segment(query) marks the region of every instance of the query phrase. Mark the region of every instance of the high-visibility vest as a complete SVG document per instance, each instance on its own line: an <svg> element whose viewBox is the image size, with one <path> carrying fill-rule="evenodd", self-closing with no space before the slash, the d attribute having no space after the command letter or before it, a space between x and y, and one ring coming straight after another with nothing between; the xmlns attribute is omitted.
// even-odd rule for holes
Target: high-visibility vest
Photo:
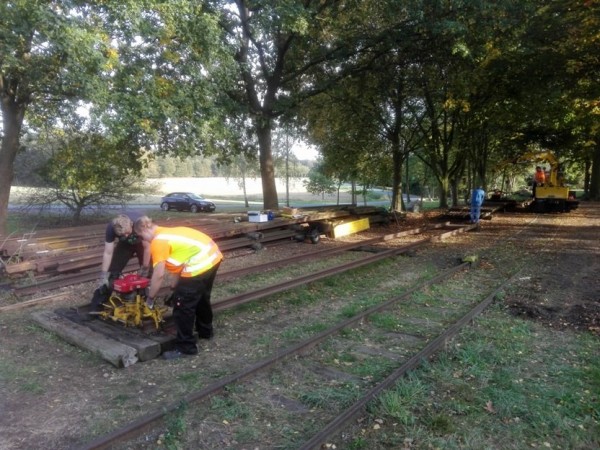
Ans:
<svg viewBox="0 0 600 450"><path fill-rule="evenodd" d="M185 277L193 277L207 271L221 261L223 257L216 243L207 235L197 230L186 227L157 227L156 233L150 245L153 265L164 261L167 271Z"/></svg>
<svg viewBox="0 0 600 450"><path fill-rule="evenodd" d="M536 171L534 175L535 182L539 184L541 184L545 183L545 179L546 177L544 171Z"/></svg>

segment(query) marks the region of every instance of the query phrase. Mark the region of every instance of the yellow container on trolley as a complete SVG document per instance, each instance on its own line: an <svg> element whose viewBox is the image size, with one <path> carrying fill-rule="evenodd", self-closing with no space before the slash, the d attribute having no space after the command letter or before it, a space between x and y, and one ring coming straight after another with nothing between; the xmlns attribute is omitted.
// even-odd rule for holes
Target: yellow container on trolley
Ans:
<svg viewBox="0 0 600 450"><path fill-rule="evenodd" d="M333 228L333 238L337 238L359 232L370 228L370 223L368 218L364 218L356 220L350 222L346 222L338 225Z"/></svg>

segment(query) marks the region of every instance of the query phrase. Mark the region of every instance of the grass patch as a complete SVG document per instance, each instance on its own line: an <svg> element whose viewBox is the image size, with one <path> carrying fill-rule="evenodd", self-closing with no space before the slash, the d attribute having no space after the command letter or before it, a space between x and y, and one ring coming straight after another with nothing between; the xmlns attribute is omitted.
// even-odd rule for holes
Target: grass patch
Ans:
<svg viewBox="0 0 600 450"><path fill-rule="evenodd" d="M211 409L218 412L219 417L230 422L246 419L250 417L250 410L247 405L228 396L215 396L211 398Z"/></svg>
<svg viewBox="0 0 600 450"><path fill-rule="evenodd" d="M357 386L350 384L345 384L342 389L338 389L326 386L318 387L310 391L302 393L299 397L301 401L310 407L322 408L330 410L335 410L339 408L344 408L348 407L354 403L360 394L360 390Z"/></svg>
<svg viewBox="0 0 600 450"><path fill-rule="evenodd" d="M195 371L180 373L182 374L177 375L177 380L181 382L188 389L196 389L200 388L203 384L202 379L203 375L200 371L194 370Z"/></svg>
<svg viewBox="0 0 600 450"><path fill-rule="evenodd" d="M394 362L387 358L370 357L372 358L351 364L347 368L348 372L365 379L373 379L377 380L382 379L385 375L390 373L396 366Z"/></svg>
<svg viewBox="0 0 600 450"><path fill-rule="evenodd" d="M166 431L164 435L164 446L169 450L176 450L181 448L181 442L186 433L187 427L185 417L188 408L187 404L183 403L171 414L166 415L165 423L166 427Z"/></svg>
<svg viewBox="0 0 600 450"><path fill-rule="evenodd" d="M369 420L383 423L378 432L370 432L368 438L373 448L389 448L402 442L410 442L412 448L554 448L577 449L600 448L600 356L597 338L590 335L558 332L544 328L534 323L515 320L496 308L477 322L475 327L466 329L454 343L453 348L398 382L395 388L380 396L369 408Z"/></svg>
<svg viewBox="0 0 600 450"><path fill-rule="evenodd" d="M320 333L327 329L329 325L322 323L309 323L309 324L287 328L282 331L281 336L282 340L289 342L293 342L301 340L313 335Z"/></svg>

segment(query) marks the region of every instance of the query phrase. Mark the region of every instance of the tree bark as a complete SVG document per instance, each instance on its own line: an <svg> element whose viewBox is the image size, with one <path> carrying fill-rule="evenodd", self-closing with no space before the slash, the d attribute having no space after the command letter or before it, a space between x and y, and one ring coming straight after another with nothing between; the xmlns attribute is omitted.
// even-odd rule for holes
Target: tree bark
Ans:
<svg viewBox="0 0 600 450"><path fill-rule="evenodd" d="M392 198L392 202L391 207L392 211L401 212L402 208L402 203L401 199L402 195L402 191L401 184L402 178L401 174L402 170L402 159L403 161L399 140L395 138L392 142L393 162L393 175Z"/></svg>
<svg viewBox="0 0 600 450"><path fill-rule="evenodd" d="M260 166L263 196L263 208L269 210L275 210L279 208L278 201L278 197L276 187L274 166L273 161L271 135L272 131L269 123L265 125L257 124L256 128L260 151Z"/></svg>
<svg viewBox="0 0 600 450"><path fill-rule="evenodd" d="M14 161L20 145L20 137L25 111L25 106L16 102L15 98L9 94L3 89L2 88L0 94L1 102L1 107L3 118L3 131L4 133L0 150L0 235L7 235L8 205L13 176Z"/></svg>
<svg viewBox="0 0 600 450"><path fill-rule="evenodd" d="M596 201L600 200L600 144L596 144L595 152L594 152L592 165L591 169L591 173L589 195L589 199Z"/></svg>

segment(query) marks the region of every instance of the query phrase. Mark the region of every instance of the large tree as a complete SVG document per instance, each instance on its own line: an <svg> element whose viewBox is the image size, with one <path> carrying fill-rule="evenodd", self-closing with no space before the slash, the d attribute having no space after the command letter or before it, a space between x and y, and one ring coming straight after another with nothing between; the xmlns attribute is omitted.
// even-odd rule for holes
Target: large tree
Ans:
<svg viewBox="0 0 600 450"><path fill-rule="evenodd" d="M353 56L362 51L370 42L363 40L370 7L376 1L350 2L340 2L332 0L284 0L276 2L258 2L246 0L215 0L208 2L223 15L221 23L225 34L224 39L235 56L236 68L235 81L224 93L222 104L228 104L231 112L245 116L247 120L242 123L254 133L258 142L264 206L268 209L278 208L272 145L272 135L280 117L294 117L298 105L306 99L326 89L337 79L342 78L347 74L344 68L351 66Z"/></svg>
<svg viewBox="0 0 600 450"><path fill-rule="evenodd" d="M40 143L44 148L42 152L49 154L48 160L37 170L45 184L45 189L35 190L28 201L35 206L48 206L58 202L70 210L74 222L79 223L83 210L90 207L100 207L117 203L123 205L141 193L151 191L144 183L140 175L142 162L137 156L137 150L130 151L130 144L125 141L116 141L97 134L70 134L58 129L55 134Z"/></svg>
<svg viewBox="0 0 600 450"><path fill-rule="evenodd" d="M8 203L13 177L14 161L20 147L20 140L25 124L34 127L41 123L59 123L73 120L79 101L87 99L94 88L96 76L103 68L109 58L107 37L93 8L74 0L8 0L0 3L0 101L2 120L2 128L0 154L0 234L6 234Z"/></svg>

